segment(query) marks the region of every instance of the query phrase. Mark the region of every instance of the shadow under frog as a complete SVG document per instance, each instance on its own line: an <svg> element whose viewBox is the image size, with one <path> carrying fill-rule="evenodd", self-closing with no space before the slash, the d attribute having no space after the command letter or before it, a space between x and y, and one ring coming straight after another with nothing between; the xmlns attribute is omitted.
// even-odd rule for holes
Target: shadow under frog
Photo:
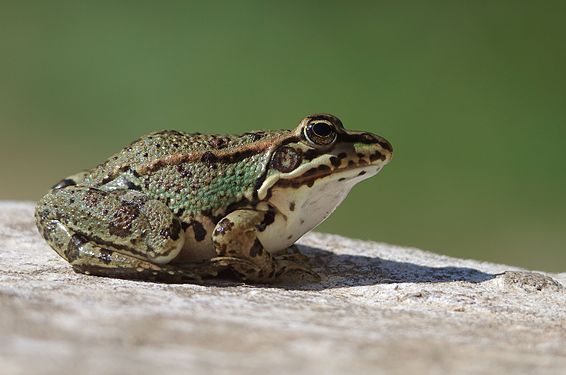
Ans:
<svg viewBox="0 0 566 375"><path fill-rule="evenodd" d="M461 281L473 283L478 283L494 279L498 274L490 274L472 268L460 267L431 267L405 262L401 262L374 257L346 254L337 254L330 251L303 245L298 245L302 253L309 257L315 271L321 276L322 280L318 282L313 282L306 280L292 279L269 285L261 284L255 285L261 287L280 288L294 290L320 290L336 288L396 283L435 283ZM236 285L229 277L209 281L204 284L220 286L232 286Z"/></svg>

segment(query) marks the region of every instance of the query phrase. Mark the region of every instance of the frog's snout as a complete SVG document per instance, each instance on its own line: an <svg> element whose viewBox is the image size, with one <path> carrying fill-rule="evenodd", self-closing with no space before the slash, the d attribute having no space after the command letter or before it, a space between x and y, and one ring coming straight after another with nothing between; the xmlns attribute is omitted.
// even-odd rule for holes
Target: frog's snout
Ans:
<svg viewBox="0 0 566 375"><path fill-rule="evenodd" d="M387 152L392 156L393 152L393 147L391 143L389 141L384 138L380 136L374 135L374 138L375 136L377 140L376 143L377 143L381 146L383 150Z"/></svg>
<svg viewBox="0 0 566 375"><path fill-rule="evenodd" d="M380 153L384 155L387 161L391 160L393 155L393 147L391 143L385 138L372 133L366 132L368 133L364 133L364 137L371 143L378 146Z"/></svg>

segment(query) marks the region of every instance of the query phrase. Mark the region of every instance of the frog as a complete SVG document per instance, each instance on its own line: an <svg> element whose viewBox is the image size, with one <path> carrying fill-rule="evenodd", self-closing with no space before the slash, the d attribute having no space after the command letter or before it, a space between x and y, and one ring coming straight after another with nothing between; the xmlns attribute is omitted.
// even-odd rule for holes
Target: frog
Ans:
<svg viewBox="0 0 566 375"><path fill-rule="evenodd" d="M342 203L354 185L376 174L392 160L393 148L388 140L371 132L346 130L340 119L334 115L322 113L305 116L293 130L262 130L233 135L192 133L170 130L151 133L136 140L95 167L64 178L56 184L36 204L35 217L38 231L56 253L69 263L75 272L89 275L158 282L198 282L229 273L249 283L272 283L293 275L320 280L306 255L302 254L296 245L296 241L323 221Z"/></svg>

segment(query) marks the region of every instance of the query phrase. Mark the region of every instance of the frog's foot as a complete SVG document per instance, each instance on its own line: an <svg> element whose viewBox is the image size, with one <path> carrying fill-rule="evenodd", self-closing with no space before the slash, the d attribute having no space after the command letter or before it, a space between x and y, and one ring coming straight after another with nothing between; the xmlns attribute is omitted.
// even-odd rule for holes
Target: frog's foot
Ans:
<svg viewBox="0 0 566 375"><path fill-rule="evenodd" d="M315 282L321 281L320 275L314 271L312 269L309 263L301 259L300 261L290 260L286 258L282 259L279 257L275 257L275 261L277 265L278 271L283 279L289 278L294 279L293 276L298 275L300 279L306 278L311 280ZM306 257L305 256L301 254L302 257Z"/></svg>
<svg viewBox="0 0 566 375"><path fill-rule="evenodd" d="M211 263L217 267L223 269L231 269L235 271L238 275L246 275L259 274L261 270L258 265L251 261L245 258L234 257L228 256L219 256L211 259Z"/></svg>
<svg viewBox="0 0 566 375"><path fill-rule="evenodd" d="M233 270L240 275L243 279L260 282L272 282L285 279L298 273L301 278L305 277L314 281L320 281L320 277L317 273L313 271L309 264L302 259L300 261L290 260L286 254L281 257L273 257L273 271L266 275L257 264L245 258L224 256L211 259L212 262L220 267L227 267ZM305 257L302 253L300 257Z"/></svg>
<svg viewBox="0 0 566 375"><path fill-rule="evenodd" d="M234 257L226 256L221 256L219 257L215 257L211 259L212 263L217 265L220 267L230 267L236 265L243 269L246 268L259 270L259 267L253 262L247 259L243 258Z"/></svg>
<svg viewBox="0 0 566 375"><path fill-rule="evenodd" d="M265 248L257 236L257 232L261 226L266 213L252 210L238 210L229 214L218 223L213 233L213 242L218 256L211 261L230 268L240 275L241 279L257 282L273 282L287 278L286 275L299 273L304 274L315 280L319 280L318 275L313 271L303 255L291 249L279 256L272 256Z"/></svg>
<svg viewBox="0 0 566 375"><path fill-rule="evenodd" d="M306 255L302 254L296 245L292 245L286 249L274 255L275 258L279 260L284 260L293 261L299 263L303 263L309 266L309 259Z"/></svg>
<svg viewBox="0 0 566 375"><path fill-rule="evenodd" d="M296 245L292 245L283 251L274 255L274 259L279 268L286 268L285 273L297 273L303 276L305 276L314 281L321 281L320 276L316 272L312 270L311 265L307 256L301 253Z"/></svg>

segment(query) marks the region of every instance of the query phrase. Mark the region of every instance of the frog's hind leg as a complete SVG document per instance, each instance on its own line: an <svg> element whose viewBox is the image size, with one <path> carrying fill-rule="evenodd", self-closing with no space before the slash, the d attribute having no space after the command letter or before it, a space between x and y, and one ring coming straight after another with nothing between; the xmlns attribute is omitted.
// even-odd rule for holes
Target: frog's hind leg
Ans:
<svg viewBox="0 0 566 375"><path fill-rule="evenodd" d="M196 273L191 270L166 264L178 254L184 242L184 236L179 219L161 202L149 199L142 193L135 191L102 191L97 189L71 185L53 190L41 199L36 208L36 222L41 233L55 251L72 265L75 271L89 274L122 278L167 281L182 281L199 280L200 273Z"/></svg>
<svg viewBox="0 0 566 375"><path fill-rule="evenodd" d="M60 255L70 263L76 272L91 275L126 279L168 282L200 281L200 275L174 266L157 264L122 253L109 247L104 247L88 240L85 236L76 233L71 235L69 229L64 227L60 221L52 221L47 224L46 230L48 241Z"/></svg>

